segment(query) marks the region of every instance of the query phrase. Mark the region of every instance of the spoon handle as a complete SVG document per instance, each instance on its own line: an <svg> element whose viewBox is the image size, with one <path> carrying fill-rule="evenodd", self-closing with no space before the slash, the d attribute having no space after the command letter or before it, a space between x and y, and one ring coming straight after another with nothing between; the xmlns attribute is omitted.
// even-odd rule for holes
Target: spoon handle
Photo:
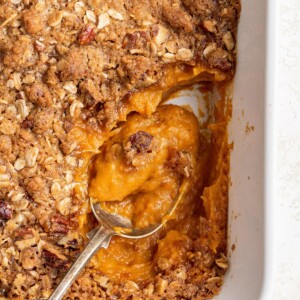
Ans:
<svg viewBox="0 0 300 300"><path fill-rule="evenodd" d="M57 287L52 294L48 300L58 300L62 299L67 290L71 285L85 266L90 260L97 251L101 248L107 248L109 244L110 240L113 235L113 232L101 226L99 228L92 237L80 255L73 264L65 276Z"/></svg>

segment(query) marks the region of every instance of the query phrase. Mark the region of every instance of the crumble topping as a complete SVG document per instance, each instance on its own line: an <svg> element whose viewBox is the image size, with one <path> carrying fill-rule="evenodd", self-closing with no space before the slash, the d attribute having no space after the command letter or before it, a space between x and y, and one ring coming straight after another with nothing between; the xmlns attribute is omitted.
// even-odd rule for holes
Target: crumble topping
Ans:
<svg viewBox="0 0 300 300"><path fill-rule="evenodd" d="M227 79L233 77L235 65L236 28L240 8L238 0L181 0L121 0L117 1L91 0L82 1L30 0L0 0L0 263L0 297L11 299L39 299L48 297L84 244L84 238L77 233L78 215L83 200L74 196L74 170L82 164L76 153L78 145L72 134L73 127L79 117L83 119L88 128L108 130L114 128L119 120L123 105L132 92L163 82L166 66L172 64L185 64L215 69ZM131 296L135 299L172 299L176 297L205 299L213 295L219 290L226 265L225 258L212 252L205 237L211 229L210 220L201 219L197 225L204 233L187 251L187 263L180 266L169 265L166 261L157 261L157 278L143 287L129 281L120 285L114 283L91 267L87 268L70 289L67 299L97 299L114 298L125 299ZM172 165L189 174L188 162L181 153ZM218 253L225 250L223 245Z"/></svg>

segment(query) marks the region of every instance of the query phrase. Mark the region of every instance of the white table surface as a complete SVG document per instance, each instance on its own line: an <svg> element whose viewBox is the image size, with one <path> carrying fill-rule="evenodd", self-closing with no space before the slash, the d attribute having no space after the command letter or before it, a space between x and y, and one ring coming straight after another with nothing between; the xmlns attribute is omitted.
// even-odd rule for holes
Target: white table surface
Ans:
<svg viewBox="0 0 300 300"><path fill-rule="evenodd" d="M278 32L279 38L277 66L277 80L275 106L275 195L274 204L276 207L275 222L276 220L274 246L276 251L275 284L273 298L275 300L300 300L300 0L279 0L279 23Z"/></svg>

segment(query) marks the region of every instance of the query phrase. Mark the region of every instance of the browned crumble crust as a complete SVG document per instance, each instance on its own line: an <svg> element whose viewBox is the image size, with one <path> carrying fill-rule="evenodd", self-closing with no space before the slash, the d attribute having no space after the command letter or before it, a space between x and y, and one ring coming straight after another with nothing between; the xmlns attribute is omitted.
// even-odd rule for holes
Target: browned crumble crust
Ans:
<svg viewBox="0 0 300 300"><path fill-rule="evenodd" d="M0 0L0 263L0 298L17 299L39 299L48 297L82 247L83 241L77 231L77 215L81 202L73 197L74 179L74 169L80 165L80 160L74 154L77 144L70 134L74 125L74 116L80 114L91 127L112 129L118 120L120 106L128 94L135 90L143 89L161 81L165 65L177 62L214 68L231 78L235 67L235 46L237 21L240 9L238 0L85 0L79 1L43 0ZM87 268L72 287L65 299L206 299L218 292L227 263L225 257L216 256L206 245L205 233L210 230L209 220L201 219L197 225L203 233L199 239L195 238L188 253L186 265L172 266L166 261L158 261L155 280L142 287L133 282L127 282L120 286L113 283L93 269Z"/></svg>

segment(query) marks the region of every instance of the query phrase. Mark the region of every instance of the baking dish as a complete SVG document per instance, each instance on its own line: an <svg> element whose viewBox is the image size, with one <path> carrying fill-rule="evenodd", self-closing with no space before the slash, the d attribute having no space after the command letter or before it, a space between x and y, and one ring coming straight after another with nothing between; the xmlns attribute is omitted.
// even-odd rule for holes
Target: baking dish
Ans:
<svg viewBox="0 0 300 300"><path fill-rule="evenodd" d="M235 128L243 129L242 133L240 133L241 135L240 141L243 141L243 137L246 141L250 139L251 139L252 136L256 134L256 131L252 132L245 132L248 134L244 136L241 134L244 133L246 127L252 129L251 128L252 125L256 127L254 128L263 128L262 124L263 117L263 112L259 114L259 120L257 123L254 119L253 124L251 119L248 115L244 116L243 117L242 111L243 113L243 109L240 110L235 107L234 108L234 116L237 116L240 111L241 115L239 118L240 118L244 117L247 121L248 119L245 118L249 118L249 122L248 127L246 126L247 125L246 121L245 120L246 125L242 121L238 119L240 122L241 123L236 125L238 126L233 126L233 134L232 132L233 139L236 143L234 152L235 150L236 152L232 156L237 155L237 164L236 162L237 166L235 170L235 163L234 156L233 159L233 172L232 176L233 184L233 190L236 187L238 182L235 178L235 177L238 178L238 180L242 180L243 176L240 176L240 174L238 172L240 172L240 170L247 170L247 172L250 171L246 168L241 168L244 166L239 166L241 160L242 162L244 158L243 155L243 149L241 145L242 150L239 150L239 143L238 145L239 137L239 132L235 133L234 131L238 129ZM231 208L233 212L234 213L230 212L230 217L232 214L233 218L232 219L238 218L237 219L237 223L239 220L243 220L244 215L246 215L248 217L252 215L251 206L249 211L249 209L239 209L239 201L237 205L235 205L235 199L239 200L241 197L240 195L244 195L241 193L240 194L236 195L238 196L232 195L232 203L233 207L231 207ZM244 235L248 238L246 238L247 243L244 244L249 245L252 241L249 242L249 238L251 238L251 231L249 236L248 234L247 236L247 231L246 229L244 233L242 232L243 235L240 234L242 233L237 232L237 234L235 236L234 231L232 228L231 232L232 230L231 239L234 240L230 242L230 246L233 242L237 245L237 249L239 249L239 241ZM253 160L249 159L251 162L250 166L256 165L252 162L255 161L256 164L258 160L258 166L261 160L262 161L264 160L262 159L261 158L261 152L259 152L259 154L258 155L255 151L255 155L251 156L253 157ZM260 251L262 247L260 243L258 243L258 251L252 251L254 252L254 256L253 257L257 258L257 254L260 254ZM258 143L254 145L262 145L261 141L263 141L263 136L259 135L258 136ZM253 174L248 175L247 178L247 180L251 181L255 179L252 178L256 176L256 175L255 171L253 176ZM260 221L255 223L255 224L260 225L259 222L263 222L263 218L259 218L261 217L258 212L257 215L257 219L258 217ZM258 105L255 104L255 111L257 109L263 111L263 108ZM254 102L255 103L255 101L261 101L259 104L263 103L260 98L261 97L254 97L256 98ZM258 204L255 208L259 212L261 212L262 211L259 206L259 201ZM234 225L234 220L232 220L232 224L230 224L231 227L235 227L237 225ZM245 111L248 111L248 106L247 108L248 102L248 98L247 101L247 105L245 105ZM255 68L255 72L256 71L260 72L261 71L260 68ZM233 256L239 253L238 250L236 250L233 254ZM248 189L248 183L245 178L245 180L246 186ZM260 80L260 77L258 76L254 79L256 80ZM261 61L259 59L255 61L261 64ZM257 204L256 203L255 201L252 202L250 201L245 203L253 203ZM250 267L255 264L251 264L251 260L249 260ZM254 44L255 46L256 41L252 40L252 44ZM263 145L262 148L257 149L260 151L264 151L263 150ZM233 263L232 268L233 272L235 267L235 266ZM256 93L260 93L261 89L258 89ZM255 198L260 200L260 197L256 197L254 194ZM258 236L258 240L260 241L260 235L256 235ZM236 169L237 171L237 175L235 176L235 171ZM235 125L234 123L236 119L234 119L233 121L233 125ZM245 90L247 90L248 86L246 86ZM251 220L251 224L253 224L253 220ZM237 236L237 241L235 240L236 238L234 237ZM257 159L256 160L256 155L259 158ZM256 237L253 233L254 238L256 238ZM230 284L229 280L228 279L228 284ZM231 298L236 296L232 295ZM259 191L260 193L260 189L256 189ZM261 84L262 81L258 83ZM237 98L238 98L238 96L234 97ZM262 182L263 182L263 180L259 181ZM252 20L254 19L256 18L252 18ZM255 13L254 16L256 17ZM246 41L249 42L249 40ZM246 78L248 77L246 76L245 76ZM242 95L244 95L243 92ZM240 100L238 99L237 99L238 101ZM255 147L255 150L258 150L256 149ZM255 188L257 187L255 186L254 186ZM236 188L237 190L239 189L237 188ZM241 227L242 229L244 228L242 227ZM248 228L249 227L245 228L248 229ZM258 282L260 282L259 279ZM232 283L231 286L233 286ZM248 40L248 35L247 38ZM237 142L235 141L238 140ZM246 153L247 155L247 150ZM258 205L258 210L257 208ZM254 66L255 67L255 63Z"/></svg>

